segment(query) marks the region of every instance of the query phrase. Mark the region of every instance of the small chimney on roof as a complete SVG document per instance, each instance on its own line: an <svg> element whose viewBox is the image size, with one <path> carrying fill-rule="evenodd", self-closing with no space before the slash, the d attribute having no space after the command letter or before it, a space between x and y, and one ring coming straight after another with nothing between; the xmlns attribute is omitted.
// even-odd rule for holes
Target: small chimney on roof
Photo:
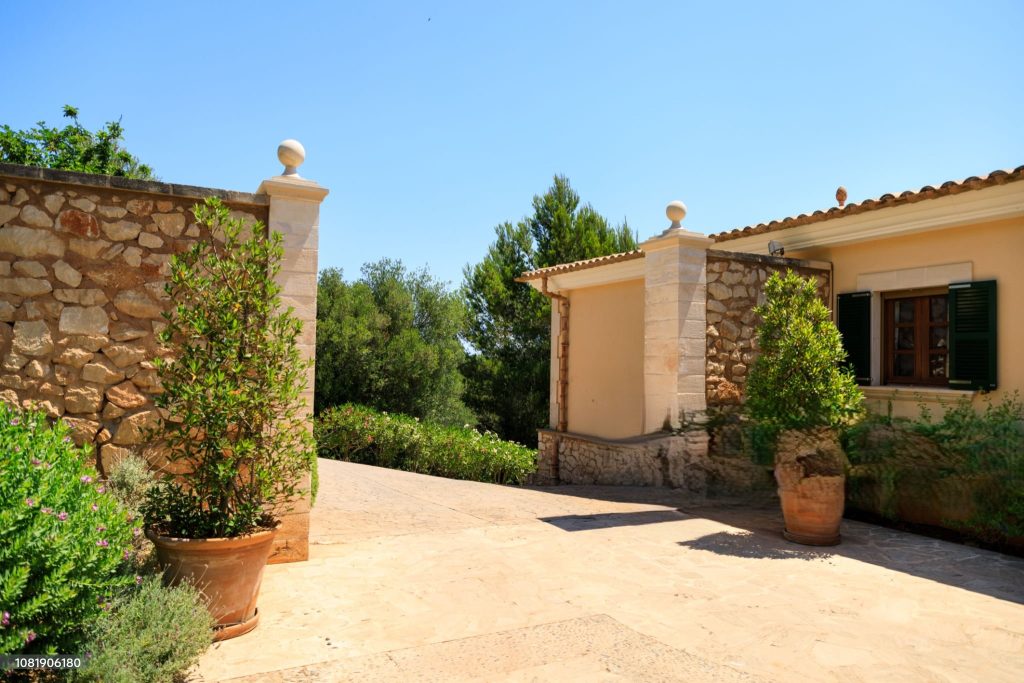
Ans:
<svg viewBox="0 0 1024 683"><path fill-rule="evenodd" d="M838 202L838 205L841 209L845 205L848 195L846 188L840 185L837 190L835 195Z"/></svg>

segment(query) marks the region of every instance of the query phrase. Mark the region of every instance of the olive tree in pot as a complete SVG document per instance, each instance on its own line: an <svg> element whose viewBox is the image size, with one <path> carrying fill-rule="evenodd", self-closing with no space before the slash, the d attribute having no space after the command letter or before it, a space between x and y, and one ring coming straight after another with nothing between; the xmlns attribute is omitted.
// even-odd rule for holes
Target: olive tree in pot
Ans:
<svg viewBox="0 0 1024 683"><path fill-rule="evenodd" d="M838 428L862 412L863 396L850 371L844 367L846 356L839 333L826 306L818 295L814 279L801 277L790 270L784 276L774 272L765 283L765 302L754 309L762 321L757 331L759 353L747 381L745 409L758 425L775 435L775 473L785 521L785 536L788 540L809 545L832 545L840 542L839 528L844 506L845 473L848 462L839 441Z"/></svg>
<svg viewBox="0 0 1024 683"><path fill-rule="evenodd" d="M195 219L210 235L173 259L167 290L173 305L160 340L170 348L169 360L156 362L164 391L155 400L164 417L157 432L171 471L150 492L144 507L148 537L154 542L166 582L192 581L203 591L216 624L215 641L245 634L257 625L256 599L280 516L302 492L300 483L313 464L314 451L301 396L310 363L301 357L296 344L302 325L290 309L282 309L276 277L283 254L281 234L269 232L260 222L250 226L231 217L228 208L214 198L194 208Z"/></svg>

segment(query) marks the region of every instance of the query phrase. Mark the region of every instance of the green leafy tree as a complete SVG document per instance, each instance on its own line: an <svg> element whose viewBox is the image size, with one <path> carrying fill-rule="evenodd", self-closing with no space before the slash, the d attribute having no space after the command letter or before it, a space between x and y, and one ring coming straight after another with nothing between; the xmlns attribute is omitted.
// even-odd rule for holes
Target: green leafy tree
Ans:
<svg viewBox="0 0 1024 683"><path fill-rule="evenodd" d="M495 228L496 237L482 262L464 269L464 292L471 316L465 339L476 351L468 357L463 369L467 380L467 404L475 411L480 422L506 439L528 444L535 443L537 429L547 424L549 398L550 302L530 286L514 281L525 271L635 249L638 243L626 224L614 227L589 205L581 205L580 198L564 176L556 176L546 194L533 197L533 214L514 224L506 221Z"/></svg>
<svg viewBox="0 0 1024 683"><path fill-rule="evenodd" d="M154 179L153 171L122 147L124 131L120 121L107 122L104 127L93 133L82 126L78 119L79 110L71 105L64 105L63 116L72 122L62 128L48 126L42 120L33 128L26 130L15 130L7 125L0 126L0 162L139 179Z"/></svg>
<svg viewBox="0 0 1024 683"><path fill-rule="evenodd" d="M380 410L402 413L432 422L457 425L475 421L461 400L464 389L460 368L466 354L459 338L466 326L466 308L459 295L448 290L425 270L410 272L398 261L385 259L364 266L359 281L346 283L340 270L327 269L319 276L316 385L316 412L348 402L361 403Z"/></svg>
<svg viewBox="0 0 1024 683"><path fill-rule="evenodd" d="M167 290L174 305L160 339L174 350L174 361L156 360L164 389L155 402L169 413L161 428L169 451L167 457L181 477L168 476L148 492L145 510L147 521L165 535L189 538L230 537L273 526L275 521L265 509L271 504L283 505L298 495L302 476L311 470L315 455L301 396L310 364L299 354L298 341L302 325L292 310L281 306L280 287L275 280L283 256L282 235L230 217L229 209L216 198L194 208L195 220L212 236L173 258Z"/></svg>
<svg viewBox="0 0 1024 683"><path fill-rule="evenodd" d="M785 276L774 272L765 283L765 303L753 309L762 319L757 334L760 353L751 370L746 389L746 408L755 420L773 430L840 426L862 412L863 396L850 371L843 366L846 356L839 333L826 306L818 295L814 281L787 270Z"/></svg>

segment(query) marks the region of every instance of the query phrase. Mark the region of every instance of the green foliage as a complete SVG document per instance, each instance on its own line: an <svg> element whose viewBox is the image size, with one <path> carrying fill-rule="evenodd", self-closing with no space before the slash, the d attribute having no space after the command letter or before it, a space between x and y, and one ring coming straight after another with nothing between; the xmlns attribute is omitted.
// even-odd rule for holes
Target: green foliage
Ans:
<svg viewBox="0 0 1024 683"><path fill-rule="evenodd" d="M529 473L535 470L536 451L514 443L502 440L490 432L481 433L468 427L451 427L421 422L415 418L379 412L364 406L348 404L331 409L318 417L316 427L317 445L321 457L386 467L451 478L497 483L521 483Z"/></svg>
<svg viewBox="0 0 1024 683"><path fill-rule="evenodd" d="M757 335L760 352L751 370L746 389L746 408L755 421L769 429L804 429L825 426L838 427L863 412L863 397L850 372L841 365L846 359L840 336L827 308L818 296L814 281L788 271L784 277L774 272L765 283L765 303L753 309L762 319Z"/></svg>
<svg viewBox="0 0 1024 683"><path fill-rule="evenodd" d="M316 409L318 413L333 406L348 402L355 402L444 424L461 424L475 421L461 400L464 389L459 367L466 355L459 338L466 325L466 309L460 297L432 278L426 270L408 272L400 262L385 259L364 266L359 281L346 283L338 269L326 269L319 276L317 318Z"/></svg>
<svg viewBox="0 0 1024 683"><path fill-rule="evenodd" d="M196 662L210 644L214 621L206 608L201 594L189 584L183 583L173 587L164 587L158 576L141 579L139 585L117 599L112 609L96 623L83 650L89 657L85 665L72 676L73 681L113 683L170 683L178 679Z"/></svg>
<svg viewBox="0 0 1024 683"><path fill-rule="evenodd" d="M15 130L6 125L0 126L0 162L139 179L154 179L152 169L121 147L124 132L120 121L111 121L94 133L84 128L78 120L78 109L69 105L64 105L63 116L73 121L63 128L49 127L41 120L36 127L26 130Z"/></svg>
<svg viewBox="0 0 1024 683"><path fill-rule="evenodd" d="M0 473L0 653L78 653L88 626L97 619L118 591L133 580L122 571L125 553L130 549L134 530L118 503L106 492L95 471L86 466L87 452L74 446L63 422L50 427L43 414L23 413L0 403L0 452L4 461Z"/></svg>
<svg viewBox="0 0 1024 683"><path fill-rule="evenodd" d="M229 211L219 200L210 199L193 210L197 221L208 228L213 237L174 257L167 291L175 305L160 340L173 346L175 361L156 361L165 392L155 398L157 405L169 411L170 419L163 422L161 436L166 439L169 461L185 472L179 480L169 475L150 491L145 510L148 522L165 534L190 538L227 537L274 525L264 506L278 504L278 512L297 495L300 478L311 469L315 457L301 398L309 363L301 358L297 344L302 325L290 309L281 308L280 289L275 280L283 253L281 234L269 233L261 223L249 226L229 217Z"/></svg>
<svg viewBox="0 0 1024 683"><path fill-rule="evenodd" d="M147 461L139 456L133 454L124 458L113 467L110 473L106 484L108 491L134 519L141 517L142 507L149 489L154 485L156 479Z"/></svg>
<svg viewBox="0 0 1024 683"><path fill-rule="evenodd" d="M547 424L549 394L550 302L529 286L515 281L524 271L636 249L636 240L626 224L614 228L590 206L580 204L580 199L565 176L557 176L545 195L533 197L533 214L514 224L507 222L495 227L496 238L482 262L464 269L464 291L470 314L470 325L464 337L476 352L468 357L463 369L467 384L466 402L473 409L482 425L506 438L525 443L535 443L537 429Z"/></svg>
<svg viewBox="0 0 1024 683"><path fill-rule="evenodd" d="M969 398L961 398L946 409L941 419L936 421L922 405L922 417L913 424L916 432L933 440L949 451L960 455L969 469L974 472L997 471L1017 472L1024 477L1024 405L1018 392L1012 392L995 404L988 395L984 398L985 408L979 412Z"/></svg>
<svg viewBox="0 0 1024 683"><path fill-rule="evenodd" d="M978 410L967 397L947 407L941 419L936 420L924 405L919 419L911 420L880 416L868 416L846 430L845 439L853 468L852 491L874 487L880 489L871 502L878 508L870 511L895 518L899 516L900 503L934 497L935 490L966 490L973 502L969 519L943 519L944 525L967 533L983 541L1000 542L1009 538L1024 536L1024 405L1016 391L996 403L986 396L984 409Z"/></svg>

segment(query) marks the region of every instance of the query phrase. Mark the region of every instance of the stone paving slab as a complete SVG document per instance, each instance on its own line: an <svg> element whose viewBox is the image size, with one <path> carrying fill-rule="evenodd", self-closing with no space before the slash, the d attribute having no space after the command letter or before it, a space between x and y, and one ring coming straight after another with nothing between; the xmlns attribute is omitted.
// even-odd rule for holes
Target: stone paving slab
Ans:
<svg viewBox="0 0 1024 683"><path fill-rule="evenodd" d="M581 618L362 657L333 660L320 664L232 679L233 683L260 681L268 683L289 683L301 681L378 681L385 683L413 681L490 681L497 680L676 681L681 680L729 683L757 683L761 679L671 648L627 628L605 614Z"/></svg>
<svg viewBox="0 0 1024 683"><path fill-rule="evenodd" d="M254 633L213 646L203 659L193 681L248 680L716 680L842 681L1021 681L1024 670L1024 560L856 522L843 522L844 544L832 549L805 548L781 540L782 519L773 501L700 501L666 489L566 486L544 489L516 488L448 480L339 462L321 461L321 493L311 518L310 562L267 567L260 603L261 625Z"/></svg>

